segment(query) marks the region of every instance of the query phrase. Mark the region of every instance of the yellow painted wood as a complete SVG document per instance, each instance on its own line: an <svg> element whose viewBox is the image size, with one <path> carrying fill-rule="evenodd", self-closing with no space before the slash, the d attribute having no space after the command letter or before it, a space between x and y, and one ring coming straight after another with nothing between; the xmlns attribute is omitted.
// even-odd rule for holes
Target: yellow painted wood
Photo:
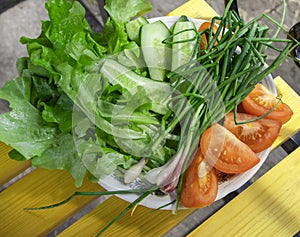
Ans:
<svg viewBox="0 0 300 237"><path fill-rule="evenodd" d="M221 209L191 233L188 237L199 236L207 237L220 236L241 236L245 237L250 236L262 237L267 236L277 237L288 236L292 236L300 230L300 204L299 200L300 194L300 147L292 153L252 185L238 196Z"/></svg>
<svg viewBox="0 0 300 237"><path fill-rule="evenodd" d="M180 211L178 215L174 216L169 211L162 211L150 212L150 210L144 207L138 207L133 216L127 215L117 222L113 227L108 230L104 236L115 236L119 235L130 236L161 236L185 218L193 211L191 210ZM77 236L83 233L89 236L94 235L110 221L114 217L129 204L114 197L110 199L92 212L80 220L61 234L60 237L67 236ZM274 148L286 140L289 136L299 130L299 122L298 124L300 113L299 106L296 105L300 103L300 97L284 82L282 78L279 77L275 79L275 83L279 92L283 97L283 101L290 105L294 112L293 118L286 124L282 128L281 134L273 147ZM197 232L195 236L201 235L202 236L210 236L211 232L207 235L202 235L202 232ZM255 207L257 211L261 211L261 208L259 209ZM220 235L215 236L224 236L225 232ZM232 217L226 218L227 221ZM236 212L240 212L239 208ZM243 231L242 235L246 235ZM275 189L279 187L276 185ZM214 229L216 228L210 227L210 228Z"/></svg>
<svg viewBox="0 0 300 237"><path fill-rule="evenodd" d="M1 203L6 203L5 205L1 205L0 210L1 215L0 220L1 225L6 227L0 229L0 236L36 236L43 235L57 226L78 210L80 210L91 198L81 198L76 201L55 209L39 211L24 211L23 208L27 206L37 206L50 204L61 200L74 191L73 181L65 172L49 171L38 169L1 193L0 198ZM154 212L144 207L138 207L133 216L134 217L125 217L112 229L124 236L124 227L128 227L126 233L147 233L148 231L154 233L153 227L154 225L157 233L163 233L185 218L192 210L180 211L179 215L173 216L170 211L160 211ZM94 211L97 214L92 216L93 221L88 218L81 220L83 222L87 221L89 228L85 228L86 225L80 225L80 236L84 230L85 236L89 233L96 233L102 219L102 225L104 225L129 203L114 197L107 201ZM190 1L178 10L172 14L177 15L185 14L192 17L211 18L216 14L203 0L198 1ZM12 164L7 155L8 149L0 147L0 154L1 160ZM96 186L88 183L82 189L90 191L101 189L97 184ZM25 162L19 162L14 164L16 169L18 165ZM199 11L190 12L195 7L199 9ZM149 223L146 227L144 223ZM199 15L200 12L206 13ZM148 214L144 215L146 211Z"/></svg>
<svg viewBox="0 0 300 237"><path fill-rule="evenodd" d="M27 162L20 162L12 160L8 157L8 153L12 150L11 147L8 146L3 143L0 142L0 186L1 186L16 176L20 173L21 173L29 167L30 167L31 163L29 161Z"/></svg>
<svg viewBox="0 0 300 237"><path fill-rule="evenodd" d="M149 209L141 206L139 206L132 216L127 215L116 223L113 228L110 228L104 236L161 236L185 218L193 211L191 210L182 210L176 215L172 215L171 211L157 211L153 212ZM89 236L94 236L102 228L114 217L129 204L115 197L112 197L92 212L88 214L58 236L78 236L82 234ZM205 19L210 19L217 14L204 0L190 0L178 8L168 14L170 16L175 16L186 15L190 17Z"/></svg>
<svg viewBox="0 0 300 237"><path fill-rule="evenodd" d="M209 6L208 2L207 4L204 0L191 0L187 2L179 7L168 14L166 15L173 16L177 16L186 15L189 17L198 18L206 20L207 19L208 20L212 18L213 17L219 15Z"/></svg>
<svg viewBox="0 0 300 237"><path fill-rule="evenodd" d="M104 233L103 236L161 236L167 232L190 214L193 210L180 210L177 215L173 215L171 211L164 210L156 211L142 206L138 206L133 213L128 213L119 220ZM58 237L81 236L94 236L126 207L127 207L129 203L121 200L116 197L111 197L91 212L82 218L70 227L61 233Z"/></svg>
<svg viewBox="0 0 300 237"><path fill-rule="evenodd" d="M298 94L280 77L276 77L274 80L278 93L277 94L282 96L282 101L290 106L294 113L290 121L283 125L279 136L272 146L273 149L279 146L291 136L300 130L300 98Z"/></svg>
<svg viewBox="0 0 300 237"><path fill-rule="evenodd" d="M94 196L86 197L79 197L74 199L68 204L52 209L37 211L25 211L24 208L41 206L53 204L61 201L70 195L75 191L97 191L102 190L98 184L93 184L85 180L84 186L79 189L74 188L74 180L67 172L61 171L49 171L40 168L36 170L24 177L22 179L0 193L0 227L0 236L11 236L15 237L32 236L43 236L61 224L95 198Z"/></svg>
<svg viewBox="0 0 300 237"><path fill-rule="evenodd" d="M75 191L73 179L65 172L55 171L48 171L41 169L37 169L27 176L1 193L0 194L0 221L1 225L0 232L0 236L37 236L44 235L62 223L94 198L88 197L78 197L68 204L61 207L49 210L37 211L24 211L23 208L29 206L47 205L60 201ZM187 210L179 211L179 215L174 215L169 211L153 211L144 207L138 206L132 216L127 215L122 218L111 228L107 231L106 236L161 236L190 214L193 210ZM115 216L129 204L115 197L111 197L90 213L63 232L60 236L92 236L95 234ZM298 130L299 126L296 121L299 120L298 97L294 97L298 102L293 101L291 94L290 88L285 88L285 84L283 80L279 78L274 81L282 92L284 101L296 108L294 118L283 127L281 134L277 142L273 147L277 146L287 139L289 135ZM203 0L191 0L169 14L170 15L185 15L196 18L209 19L218 14ZM7 146L0 144L0 155L1 163L0 168L2 168L10 175L4 175L1 169L0 181L5 182L12 176L20 172L19 166L25 162L15 162L8 159L7 154L9 150ZM96 184L85 182L84 186L79 190L92 191L98 191L102 189ZM272 202L274 206L278 205L279 210L282 206L281 199L275 200L270 193L268 197L268 202ZM277 209L275 208L269 211L273 211L277 215ZM276 187L281 191L283 189L277 185ZM289 212L288 208L284 206L287 209L281 210ZM258 207L265 210L263 205ZM256 192L261 191L259 186ZM241 203L248 202L242 199ZM239 213L240 209L235 212ZM282 221L281 217L277 218ZM266 184L262 184L264 188ZM262 198L262 202L266 200ZM212 229L216 229L215 225Z"/></svg>

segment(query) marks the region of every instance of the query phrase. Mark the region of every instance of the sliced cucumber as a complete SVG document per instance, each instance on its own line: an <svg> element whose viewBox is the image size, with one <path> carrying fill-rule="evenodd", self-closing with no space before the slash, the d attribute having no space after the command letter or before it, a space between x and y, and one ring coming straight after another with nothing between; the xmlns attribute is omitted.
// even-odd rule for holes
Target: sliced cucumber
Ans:
<svg viewBox="0 0 300 237"><path fill-rule="evenodd" d="M105 59L103 64L101 68L101 72L104 77L113 85L118 84L125 88L132 94L136 93L137 89L137 86L142 86L144 89L147 95L152 101L152 110L156 112L161 114L165 114L168 110L168 105L172 88L168 83L157 81L144 77L143 77L132 71L115 60L111 59Z"/></svg>
<svg viewBox="0 0 300 237"><path fill-rule="evenodd" d="M196 28L194 23L189 21L179 21L175 23L173 30L173 35L172 54L172 58L171 71L175 70L179 67L191 61L197 55L194 55L195 47L197 47L196 32Z"/></svg>
<svg viewBox="0 0 300 237"><path fill-rule="evenodd" d="M188 17L184 15L181 15L176 22L185 22L189 21Z"/></svg>
<svg viewBox="0 0 300 237"><path fill-rule="evenodd" d="M170 32L166 25L161 21L156 21L156 22L145 25L141 28L141 43L144 59L149 71L150 77L155 80L164 81L166 77L166 72L170 69L171 59L171 50L169 44L163 44L163 40L167 39L170 35Z"/></svg>
<svg viewBox="0 0 300 237"><path fill-rule="evenodd" d="M175 24L178 22L184 22L189 21L188 17L184 15L180 16L174 24L170 27L170 31L173 32Z"/></svg>
<svg viewBox="0 0 300 237"><path fill-rule="evenodd" d="M145 17L141 16L131 21L126 24L126 29L129 39L134 41L138 44L140 45L140 30L142 26L149 23L147 19Z"/></svg>

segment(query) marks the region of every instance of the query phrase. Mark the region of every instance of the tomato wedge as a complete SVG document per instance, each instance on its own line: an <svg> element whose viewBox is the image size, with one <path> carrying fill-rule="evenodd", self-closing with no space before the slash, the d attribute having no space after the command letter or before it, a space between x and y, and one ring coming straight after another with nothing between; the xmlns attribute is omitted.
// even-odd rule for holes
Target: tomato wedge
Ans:
<svg viewBox="0 0 300 237"><path fill-rule="evenodd" d="M246 113L251 114L258 116L264 115L268 112L275 106L278 101L278 99L269 91L268 91L266 87L261 84L257 84L254 89L242 102L243 107ZM293 113L293 112L290 107L286 104L282 102L279 102L279 103L275 109L269 114L265 117L267 118L275 120L280 121L284 124L285 123L292 117Z"/></svg>
<svg viewBox="0 0 300 237"><path fill-rule="evenodd" d="M207 48L207 38L205 33L204 33L200 36L202 36L202 40L200 40L200 49L203 50ZM204 30L209 29L211 26L211 22L205 22L203 23L202 23L198 29L198 32L200 32ZM218 28L216 25L214 25L212 31L213 33L217 33L216 32ZM218 37L219 41L221 38L220 34ZM214 45L215 45L218 43L216 42Z"/></svg>
<svg viewBox="0 0 300 237"><path fill-rule="evenodd" d="M180 194L180 201L182 205L188 208L200 208L209 205L215 201L217 195L218 189L218 182L217 177L213 168L204 161L200 149L198 150L189 166L185 171L183 180L182 187Z"/></svg>
<svg viewBox="0 0 300 237"><path fill-rule="evenodd" d="M232 112L226 115L224 123L224 127L230 131L240 140L246 144L255 152L260 152L270 147L278 136L282 125L282 122L264 118L256 121L244 124L240 124L236 125L234 121L234 113ZM257 118L257 116L243 113L236 113L236 120L239 122L248 121Z"/></svg>
<svg viewBox="0 0 300 237"><path fill-rule="evenodd" d="M200 140L200 145L203 155L205 159L204 160L217 169L225 173L233 174L245 172L255 166L260 160L256 154L256 153L252 151L250 147L241 141L233 134L228 130L222 126L218 124L214 124L203 133Z"/></svg>

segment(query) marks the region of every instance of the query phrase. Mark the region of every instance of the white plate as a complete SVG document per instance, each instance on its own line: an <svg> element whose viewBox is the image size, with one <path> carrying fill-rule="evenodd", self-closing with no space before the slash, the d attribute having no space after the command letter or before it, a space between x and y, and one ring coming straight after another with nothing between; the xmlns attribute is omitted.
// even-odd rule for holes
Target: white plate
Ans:
<svg viewBox="0 0 300 237"><path fill-rule="evenodd" d="M254 174L258 171L267 158L270 152L270 148L258 154L260 161L256 166L244 173L236 175L232 177L227 181L223 182L219 185L216 201L224 197L228 194L236 190L246 183L246 182L252 178ZM111 191L120 190L126 190L140 186L139 181L136 181L128 185L126 185L120 181L116 175L112 175L104 178L99 181L100 185L107 190ZM175 199L176 193L172 193L164 196L150 195L139 204L154 209L155 209L165 205ZM179 17L173 16L167 16L165 17L159 17L148 19L151 23L160 20L164 22L170 28ZM277 95L275 84L274 86L272 75L269 75L266 79L261 82L274 94ZM129 202L133 202L139 196L135 194L127 194L125 195L115 195L120 198ZM189 19L195 23L196 27L200 27L198 26L206 20L196 19ZM162 208L164 210L171 210L174 208L173 204Z"/></svg>

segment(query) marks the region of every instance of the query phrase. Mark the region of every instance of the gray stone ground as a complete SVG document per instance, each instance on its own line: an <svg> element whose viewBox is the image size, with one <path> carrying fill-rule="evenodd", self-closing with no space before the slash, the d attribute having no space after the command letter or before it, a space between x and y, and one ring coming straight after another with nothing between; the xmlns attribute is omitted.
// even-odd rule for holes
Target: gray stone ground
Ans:
<svg viewBox="0 0 300 237"><path fill-rule="evenodd" d="M0 50L0 88L4 82L13 78L17 75L15 64L17 57L26 56L26 48L19 43L19 38L24 35L31 37L37 37L40 31L40 19L47 19L47 15L43 6L44 0L27 0L5 12L0 15L0 35L1 39ZM246 21L259 14L264 12L278 20L280 16L282 8L281 0L268 1L266 0L239 0L240 16ZM213 205L207 208L196 211L185 221L165 236L184 236L189 230L194 228L204 218L213 210L217 209L223 204L224 200L217 202ZM300 71L290 59L286 59L283 63L273 74L273 76L281 75L300 95ZM150 17L161 16L166 14L187 1L181 0L176 1L172 0L150 0L153 5L153 11L146 16ZM285 25L287 29L300 20L300 0L287 0L287 9ZM261 169L258 175L253 178L254 180L275 164L287 154L280 148L273 152L272 157ZM223 0L206 0L215 9L218 14L222 14L224 8L223 4ZM100 13L95 0L85 0L86 4L89 8L98 18L101 21ZM0 113L4 106L0 100ZM48 236L55 236L57 232L53 232ZM78 217L75 216L71 221L75 221ZM62 226L63 228L71 223L70 222Z"/></svg>

